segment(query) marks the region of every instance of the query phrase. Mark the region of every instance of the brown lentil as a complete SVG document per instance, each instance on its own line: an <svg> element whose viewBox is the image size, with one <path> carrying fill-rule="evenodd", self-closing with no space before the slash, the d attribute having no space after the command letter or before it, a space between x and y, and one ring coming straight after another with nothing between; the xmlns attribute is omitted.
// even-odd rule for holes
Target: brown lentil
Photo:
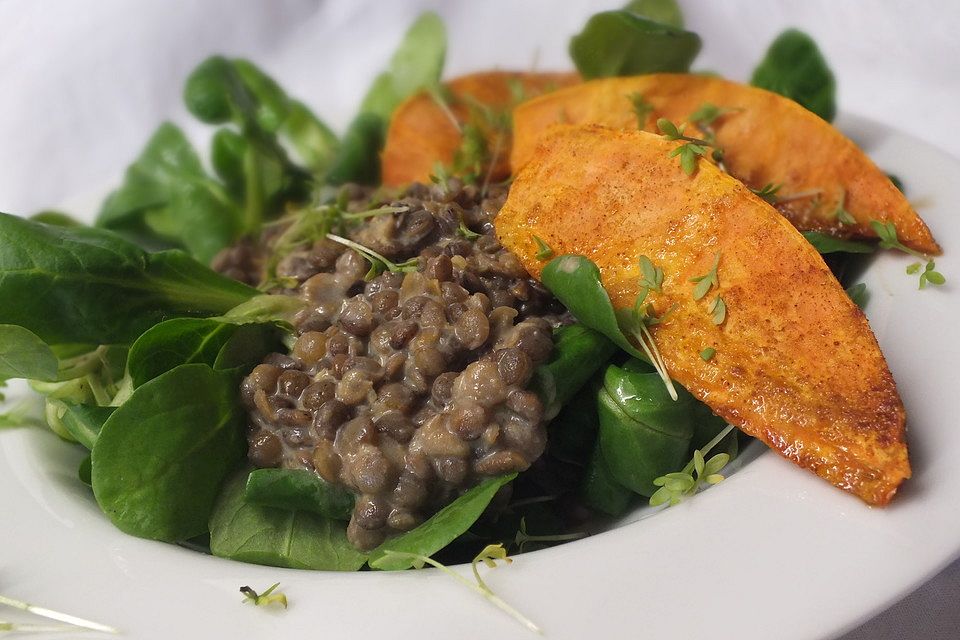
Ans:
<svg viewBox="0 0 960 640"><path fill-rule="evenodd" d="M298 336L290 355L272 353L242 381L241 396L250 415L249 458L258 467L310 468L327 481L344 485L358 495L346 535L357 548L370 549L397 532L410 530L469 487L487 477L526 469L542 454L547 441L542 406L537 395L525 390L535 368L549 357L552 349L551 329L561 322L563 309L494 238L492 221L506 194L503 189L484 200L472 185L449 190L415 184L388 205L407 207L407 211L370 218L350 232L350 238L398 263L418 256L418 270L406 273L386 272L364 283L369 264L357 253L323 238L280 259L277 274L297 285L274 292L300 296L308 306L294 321ZM268 238L259 246L246 245L217 259L222 271L233 274L262 265L271 247ZM482 236L470 242L457 233L461 220ZM349 206L357 210L370 209L369 200L359 199ZM259 280L248 272L245 281Z"/></svg>

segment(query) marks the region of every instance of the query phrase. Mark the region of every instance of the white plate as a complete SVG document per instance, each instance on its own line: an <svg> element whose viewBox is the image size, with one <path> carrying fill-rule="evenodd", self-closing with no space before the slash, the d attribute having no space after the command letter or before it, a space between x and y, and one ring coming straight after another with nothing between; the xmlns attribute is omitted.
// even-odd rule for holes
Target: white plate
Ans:
<svg viewBox="0 0 960 640"><path fill-rule="evenodd" d="M872 294L867 311L907 405L914 476L889 509L871 509L769 453L761 456L719 486L684 504L595 537L517 558L513 564L488 574L490 585L557 639L598 637L791 639L830 638L878 612L941 569L960 552L960 511L954 506L960 489L960 436L952 406L959 378L951 357L957 351L960 304L954 283L960 274L956 249L960 244L960 199L954 186L960 163L915 139L861 119L845 118L839 123L886 169L903 177L910 195L948 253L936 263L951 282L939 289L916 291L916 278L903 274L909 258L886 253L864 277ZM131 638L273 638L285 633L323 637L428 637L521 639L533 636L471 592L436 572L320 574L238 564L123 535L109 524L75 474L81 453L38 428L0 432L0 488L4 517L0 533L0 592L117 626ZM264 587L280 580L292 603L288 612L271 612L240 604L239 586ZM472 56L463 52L481 41L453 48L455 70L478 65L491 55L489 46ZM67 180L86 170L102 179L105 173L65 162L59 170ZM314 70L300 55L295 94ZM373 69L389 45L376 41L374 53L364 52ZM179 91L181 74L168 71L173 88L158 90L164 97ZM71 153L117 154L108 144ZM537 32L538 41L563 42L567 35ZM24 175L36 175L45 158L39 154ZM148 113L150 123L136 126L138 141L158 117ZM312 102L321 105L324 92L314 87ZM355 11L346 11L341 20L357 20ZM342 80L347 72L342 68L330 72ZM102 125L89 118L90 132ZM397 16L376 17L380 24Z"/></svg>
<svg viewBox="0 0 960 640"><path fill-rule="evenodd" d="M916 279L903 273L909 258L885 252L864 278L872 295L867 311L907 406L914 475L888 509L872 509L770 453L760 456L720 485L679 506L591 538L522 556L488 576L490 586L543 627L549 638L623 637L639 633L648 638L727 637L799 639L830 637L878 612L944 567L960 551L960 512L955 505L960 486L960 438L953 407L958 379L954 359L960 303L952 286L916 291ZM6 517L0 535L2 592L117 626L135 638L206 637L272 638L284 633L313 633L327 637L353 637L361 631L374 637L529 638L530 633L440 572L330 574L303 572L241 564L123 535L102 517L88 490L75 479L80 452L39 428L0 432L0 477ZM885 168L901 176L945 248L960 246L959 202L952 179L960 173L959 162L909 137L861 119L846 118L840 123ZM292 601L289 611L273 613L240 604L240 585L263 588L279 580ZM950 251L937 264L948 277L960 275L960 260Z"/></svg>

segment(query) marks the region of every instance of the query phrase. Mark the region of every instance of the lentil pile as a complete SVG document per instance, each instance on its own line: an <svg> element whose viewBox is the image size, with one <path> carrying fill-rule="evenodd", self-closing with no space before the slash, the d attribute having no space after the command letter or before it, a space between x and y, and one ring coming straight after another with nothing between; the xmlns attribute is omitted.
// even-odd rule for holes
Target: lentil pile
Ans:
<svg viewBox="0 0 960 640"><path fill-rule="evenodd" d="M327 481L346 486L358 496L346 535L360 549L372 549L388 536L411 529L483 478L527 469L545 450L546 434L542 405L536 394L525 389L537 365L547 361L553 347L551 333L565 311L493 236L493 220L505 197L505 188L482 198L478 189L451 181L445 186L414 185L387 204L407 210L368 218L347 233L350 239L398 263L417 256L415 271L384 273L365 281L371 263L355 251L324 237L281 258L276 273L290 287L282 292L302 297L307 307L293 322L298 336L290 354L271 354L242 382L242 396L249 413L249 458L258 467L310 468ZM248 281L259 279L250 272L264 262L254 247L241 245L218 261L220 270ZM370 209L370 197L359 194L347 210ZM259 250L269 255L270 239Z"/></svg>

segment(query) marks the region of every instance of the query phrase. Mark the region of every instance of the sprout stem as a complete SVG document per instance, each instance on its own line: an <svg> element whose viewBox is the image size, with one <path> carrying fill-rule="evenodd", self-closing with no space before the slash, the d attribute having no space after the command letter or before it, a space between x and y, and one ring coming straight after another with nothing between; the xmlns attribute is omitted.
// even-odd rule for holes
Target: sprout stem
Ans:
<svg viewBox="0 0 960 640"><path fill-rule="evenodd" d="M38 606L0 595L0 605L4 605L42 617L61 622L77 627L105 633L115 634L119 631L112 627L84 619L79 617Z"/></svg>

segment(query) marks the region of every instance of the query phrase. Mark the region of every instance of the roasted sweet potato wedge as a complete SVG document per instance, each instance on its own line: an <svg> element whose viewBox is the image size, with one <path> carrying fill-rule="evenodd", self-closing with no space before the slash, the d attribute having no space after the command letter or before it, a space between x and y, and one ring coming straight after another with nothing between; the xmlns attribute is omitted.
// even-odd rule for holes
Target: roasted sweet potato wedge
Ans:
<svg viewBox="0 0 960 640"><path fill-rule="evenodd" d="M870 220L892 221L903 244L929 255L941 252L927 226L892 182L856 145L828 123L791 100L767 91L718 78L684 74L656 74L595 80L523 103L514 112L514 142L511 159L514 172L531 159L537 139L552 123L598 124L616 128L638 129L638 118L632 97L639 94L652 108L642 124L645 130L656 131L656 119L663 117L679 124L686 121L704 103L731 110L710 124L719 146L724 150L724 165L730 173L755 190L768 185L779 185L777 208L799 229L819 231L840 237L876 237ZM706 133L691 123L686 134L700 138ZM837 215L841 206L853 217Z"/></svg>
<svg viewBox="0 0 960 640"><path fill-rule="evenodd" d="M579 82L579 75L571 73L534 73L491 71L462 76L447 83L449 106L448 113L428 94L422 93L408 99L398 107L392 116L381 158L383 183L388 186L401 186L415 181L428 182L437 162L450 167L463 140L460 128L472 119L483 130L487 151L486 155L493 165L490 179L499 180L509 176L510 127L499 127L470 111L480 104L501 113L512 108L516 102Z"/></svg>
<svg viewBox="0 0 960 640"><path fill-rule="evenodd" d="M864 314L853 304L816 251L783 216L738 181L704 160L691 178L667 154L677 145L645 132L591 126L559 126L547 133L513 182L509 196L495 223L499 238L535 277L542 268L533 234L546 241L556 253L585 255L597 264L615 308L632 308L639 294L639 256L646 255L664 272L662 292L648 295L658 315L673 307L663 322L650 328L670 376L730 423L760 439L783 456L872 505L886 505L910 471L904 435L905 412L893 379ZM718 256L718 283L697 301L691 279L708 273ZM709 311L718 295L726 303L726 316L718 326ZM699 354L709 346L716 352L707 362Z"/></svg>

